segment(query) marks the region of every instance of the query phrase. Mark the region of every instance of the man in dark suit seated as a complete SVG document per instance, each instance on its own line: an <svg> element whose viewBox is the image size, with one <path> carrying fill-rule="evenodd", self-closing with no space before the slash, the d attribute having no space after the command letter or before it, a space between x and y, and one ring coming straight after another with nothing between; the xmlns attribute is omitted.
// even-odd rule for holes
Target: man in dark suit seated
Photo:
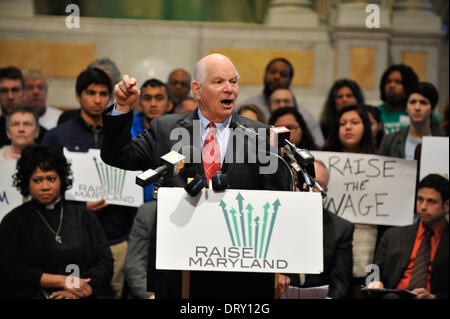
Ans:
<svg viewBox="0 0 450 319"><path fill-rule="evenodd" d="M130 129L132 122L133 108L140 94L136 80L126 75L115 87L116 103L103 112L105 136L101 154L103 160L108 164L130 170L142 170L159 167L160 157L172 150L179 151L180 147L189 145L202 150L202 158L191 164L196 173L209 181L219 171L227 175L230 189L253 189L288 190L288 181L275 157L267 158L269 165L265 167L259 151L255 159L254 155L258 148L259 140L249 133L244 140L242 130L235 130L243 126L266 131L266 125L240 116L234 112L239 89L238 84L239 75L232 62L225 56L218 54L211 54L201 59L196 65L192 85L192 91L200 106L193 112L184 114L174 114L164 115L153 120L150 128L131 140ZM190 271L190 298L274 298L274 274L227 272L208 272ZM156 270L154 274L148 274L153 283L149 290L155 292L156 298L181 298L181 272ZM162 186L177 187L186 187L186 178L179 175L174 177L166 177ZM263 142L263 148L267 151L267 145Z"/></svg>
<svg viewBox="0 0 450 319"><path fill-rule="evenodd" d="M334 299L340 299L349 298L349 296L352 280L353 258L352 244L353 240L354 225L348 221L340 217L324 208L323 211L323 237L324 271L319 274L312 274L290 275L288 280L291 286L305 288L329 285L327 297ZM329 179L329 173L322 161L315 160L314 164L316 179L326 193ZM286 283L286 276L280 275L282 282Z"/></svg>
<svg viewBox="0 0 450 319"><path fill-rule="evenodd" d="M371 288L406 289L415 294L417 299L423 299L448 298L449 288L449 227L447 218L449 211L449 180L445 177L435 174L429 174L418 185L416 209L420 219L418 223L406 226L389 228L384 234L377 249L374 262L379 267L380 279L371 282L367 287ZM401 296L389 294L389 298Z"/></svg>

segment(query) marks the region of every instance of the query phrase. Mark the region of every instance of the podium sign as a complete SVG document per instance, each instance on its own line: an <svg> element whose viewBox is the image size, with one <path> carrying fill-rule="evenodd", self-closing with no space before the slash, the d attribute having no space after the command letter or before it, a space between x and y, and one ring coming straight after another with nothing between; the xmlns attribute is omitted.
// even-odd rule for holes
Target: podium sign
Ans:
<svg viewBox="0 0 450 319"><path fill-rule="evenodd" d="M13 209L19 206L23 203L23 198L19 191L14 187L12 186L13 180L12 176L16 173L16 161L7 161L0 161L0 176L1 174L0 183L0 222L3 218L3 217Z"/></svg>
<svg viewBox="0 0 450 319"><path fill-rule="evenodd" d="M222 193L204 189L197 197L190 197L183 188L160 188L158 196L156 264L157 269L280 273L318 273L323 272L322 199L319 193L308 193L273 191L229 190Z"/></svg>

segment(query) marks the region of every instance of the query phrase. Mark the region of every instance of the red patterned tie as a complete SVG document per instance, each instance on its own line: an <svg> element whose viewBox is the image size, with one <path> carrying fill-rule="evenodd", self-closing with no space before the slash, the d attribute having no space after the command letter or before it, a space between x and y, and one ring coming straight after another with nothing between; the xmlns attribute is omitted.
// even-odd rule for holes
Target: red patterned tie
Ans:
<svg viewBox="0 0 450 319"><path fill-rule="evenodd" d="M427 229L424 234L424 237L418 251L413 268L411 277L408 289L413 290L417 288L426 288L426 277L427 277L430 260L431 250L431 246L430 239L434 232L430 229Z"/></svg>
<svg viewBox="0 0 450 319"><path fill-rule="evenodd" d="M202 156L204 168L205 176L209 185L209 181L221 168L221 164L220 147L216 137L216 127L214 123L210 123L209 126L210 130L205 140L203 147Z"/></svg>

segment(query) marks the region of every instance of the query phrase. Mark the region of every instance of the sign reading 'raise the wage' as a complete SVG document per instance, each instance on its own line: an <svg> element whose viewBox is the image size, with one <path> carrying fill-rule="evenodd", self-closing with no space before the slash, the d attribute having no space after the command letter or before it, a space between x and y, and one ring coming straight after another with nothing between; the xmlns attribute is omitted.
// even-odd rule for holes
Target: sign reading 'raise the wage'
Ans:
<svg viewBox="0 0 450 319"><path fill-rule="evenodd" d="M330 176L326 201L324 207L344 218L354 223L401 226L412 224L413 220L417 166L417 161L390 157L366 154L341 153L333 152L312 152L315 158L321 160L329 170Z"/></svg>

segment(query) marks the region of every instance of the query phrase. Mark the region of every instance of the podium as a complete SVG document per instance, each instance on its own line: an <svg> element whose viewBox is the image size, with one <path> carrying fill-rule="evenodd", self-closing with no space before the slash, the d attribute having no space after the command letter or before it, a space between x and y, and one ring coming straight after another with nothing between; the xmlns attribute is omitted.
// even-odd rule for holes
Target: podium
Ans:
<svg viewBox="0 0 450 319"><path fill-rule="evenodd" d="M223 192L215 192L210 189L205 189L195 197L191 197L181 188L159 188L158 200L156 236L156 271L175 270L182 271L182 298L189 298L194 286L198 284L195 280L204 275L211 283L215 282L215 274L224 278L241 278L240 286L236 286L236 291L243 290L242 285L252 285L257 283L254 289L255 297L259 292L258 284L270 277L272 281L271 289L275 289L274 274L281 273L318 273L323 272L322 199L319 193L243 190L227 190ZM220 286L226 286L231 283L226 279L216 279ZM210 291L219 291L222 287L216 287ZM235 297L231 291L230 299ZM215 298L214 294L208 297Z"/></svg>

